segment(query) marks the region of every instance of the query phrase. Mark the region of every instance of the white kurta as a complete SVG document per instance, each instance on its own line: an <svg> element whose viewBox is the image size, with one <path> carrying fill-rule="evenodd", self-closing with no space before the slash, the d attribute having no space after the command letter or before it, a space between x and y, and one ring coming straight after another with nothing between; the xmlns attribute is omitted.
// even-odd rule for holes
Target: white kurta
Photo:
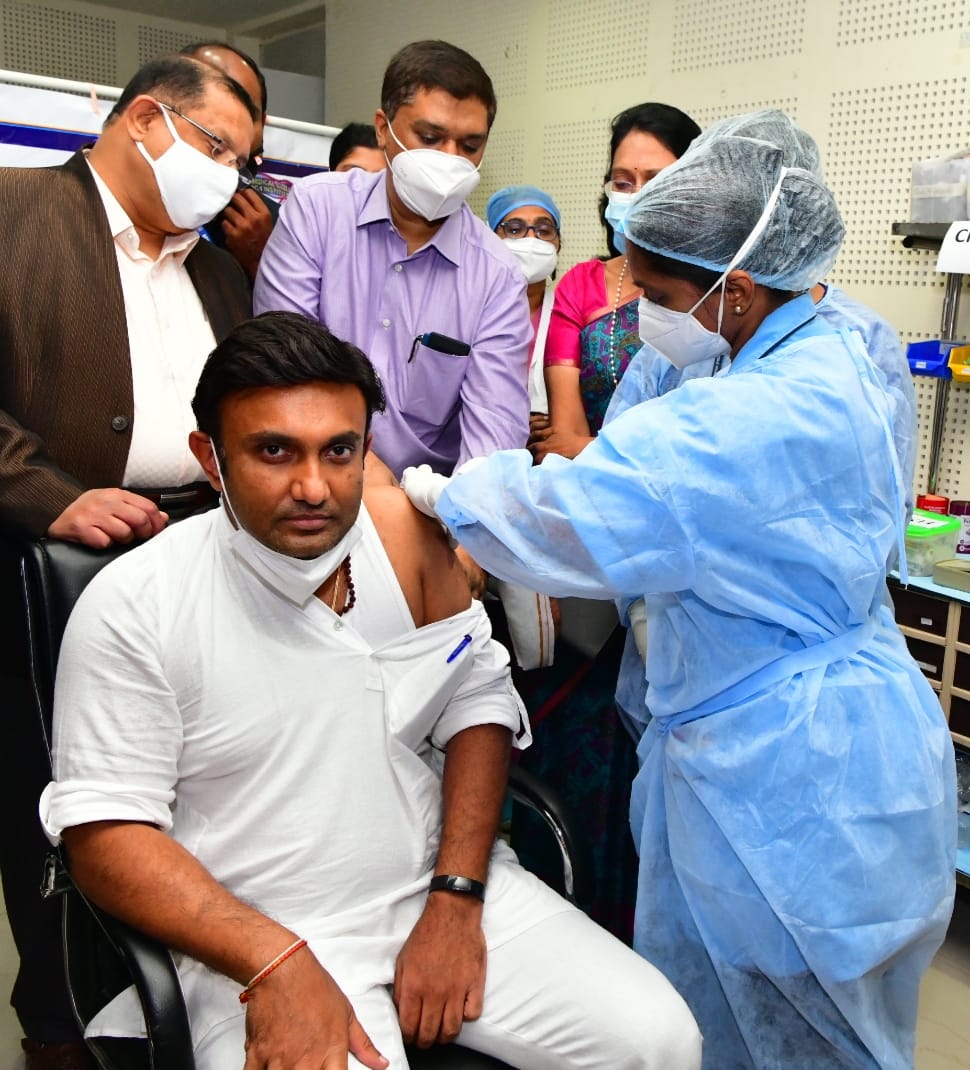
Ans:
<svg viewBox="0 0 970 1070"><path fill-rule="evenodd" d="M84 593L69 623L59 663L55 702L54 781L44 792L40 812L49 835L56 839L65 827L108 819L150 822L172 834L231 892L301 934L348 994L392 981L395 957L423 908L441 825L441 752L454 733L481 723L500 723L528 743L524 710L509 681L507 653L493 640L481 603L440 622L417 629L367 511L361 513L363 536L351 553L358 605L342 619L315 597L302 609L264 585L227 544L231 529L221 509L170 528L102 572ZM497 845L492 861L484 927L490 949L570 906L520 869L508 847ZM237 985L186 959L179 965L196 1040L239 1010ZM123 1006L101 1020L99 1032L130 1034L135 1021ZM473 638L452 661L447 660L467 634Z"/></svg>

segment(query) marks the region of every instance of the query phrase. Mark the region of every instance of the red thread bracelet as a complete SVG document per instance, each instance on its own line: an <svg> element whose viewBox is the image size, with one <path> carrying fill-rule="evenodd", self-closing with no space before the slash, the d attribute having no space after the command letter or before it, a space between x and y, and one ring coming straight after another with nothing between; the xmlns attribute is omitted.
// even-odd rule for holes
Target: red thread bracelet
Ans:
<svg viewBox="0 0 970 1070"><path fill-rule="evenodd" d="M288 958L307 945L307 939L299 939L292 944L271 961L254 976L239 995L239 1002L243 1004L249 1002L251 991Z"/></svg>

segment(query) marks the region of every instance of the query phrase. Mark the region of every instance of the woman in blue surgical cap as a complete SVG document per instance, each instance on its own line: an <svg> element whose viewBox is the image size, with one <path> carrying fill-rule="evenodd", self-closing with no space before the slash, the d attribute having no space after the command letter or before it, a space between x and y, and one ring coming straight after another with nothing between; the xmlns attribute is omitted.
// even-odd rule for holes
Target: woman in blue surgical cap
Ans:
<svg viewBox="0 0 970 1070"><path fill-rule="evenodd" d="M777 145L727 133L695 147L648 185L623 222L632 275L645 293L639 329L644 340L681 365L720 357L732 363L725 377L697 379L617 417L573 462L553 457L534 468L526 450L498 453L448 483L427 473L410 474L406 486L425 510L435 512L483 567L552 594L618 598L646 596L650 641L646 669L652 718L641 740L630 818L640 857L635 944L684 994L705 1035L705 1070L911 1069L920 978L945 934L954 892L956 803L952 745L938 701L883 608L887 560L902 549L905 499L886 392L855 331L837 331L820 318L807 291L834 264L844 230L831 194L810 171L785 167Z"/></svg>
<svg viewBox="0 0 970 1070"><path fill-rule="evenodd" d="M516 185L503 188L492 195L485 206L488 225L506 244L506 248L516 256L528 283L527 291L534 332L530 353L529 380L530 411L534 414L544 414L549 411L543 374L543 356L554 294L551 282L555 275L561 243L559 210L550 195L534 186Z"/></svg>

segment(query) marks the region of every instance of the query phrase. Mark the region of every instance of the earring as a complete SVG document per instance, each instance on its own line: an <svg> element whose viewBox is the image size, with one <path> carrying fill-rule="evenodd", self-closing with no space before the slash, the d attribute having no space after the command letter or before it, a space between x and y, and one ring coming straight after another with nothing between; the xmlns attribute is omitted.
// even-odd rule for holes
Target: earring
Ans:
<svg viewBox="0 0 970 1070"><path fill-rule="evenodd" d="M736 305L734 309L735 314L737 315L741 315L742 313L742 308L740 305Z"/></svg>

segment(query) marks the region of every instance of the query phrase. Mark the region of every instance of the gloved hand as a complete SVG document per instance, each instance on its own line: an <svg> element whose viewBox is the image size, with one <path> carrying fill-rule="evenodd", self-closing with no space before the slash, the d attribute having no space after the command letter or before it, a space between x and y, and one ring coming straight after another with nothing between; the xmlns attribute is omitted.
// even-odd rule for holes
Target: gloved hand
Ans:
<svg viewBox="0 0 970 1070"><path fill-rule="evenodd" d="M429 465L423 464L416 467L408 467L403 472L400 485L414 506L421 512L434 519L438 519L435 508L439 497L450 481L450 477L435 473Z"/></svg>
<svg viewBox="0 0 970 1070"><path fill-rule="evenodd" d="M427 463L416 467L409 467L404 470L400 484L412 503L419 511L432 518L437 519L436 506L440 495L448 485L451 479L470 471L485 461L485 457L476 457L468 460L456 469L451 478L434 472Z"/></svg>
<svg viewBox="0 0 970 1070"><path fill-rule="evenodd" d="M629 605L628 616L638 653L645 664L647 651L647 618L645 601L643 596Z"/></svg>

